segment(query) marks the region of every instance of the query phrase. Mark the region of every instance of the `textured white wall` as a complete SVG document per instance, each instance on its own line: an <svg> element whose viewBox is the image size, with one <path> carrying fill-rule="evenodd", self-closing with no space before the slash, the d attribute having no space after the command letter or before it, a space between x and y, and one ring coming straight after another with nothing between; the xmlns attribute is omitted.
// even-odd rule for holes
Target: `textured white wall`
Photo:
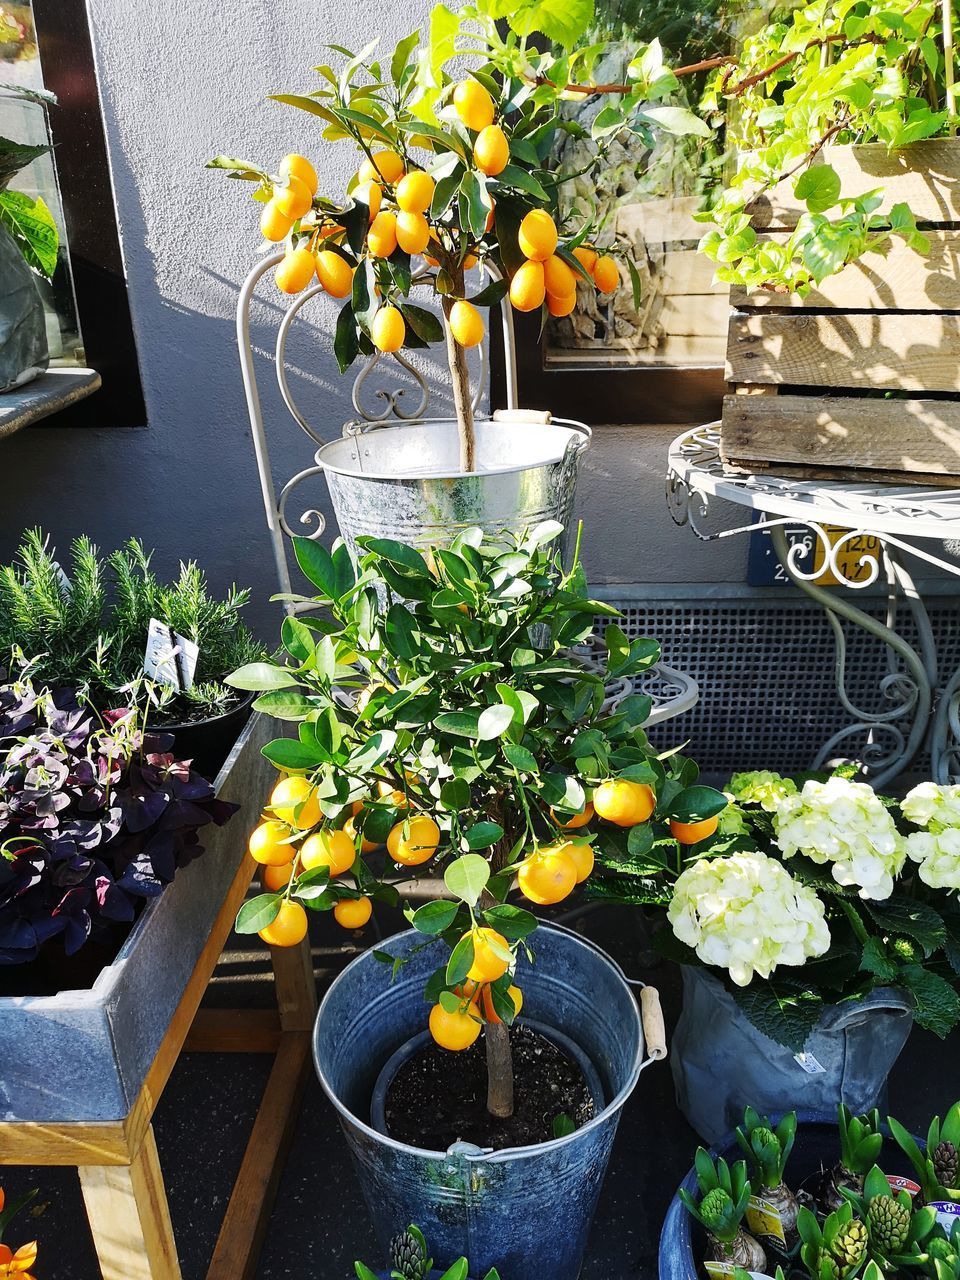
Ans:
<svg viewBox="0 0 960 1280"><path fill-rule="evenodd" d="M261 621L271 616L266 599L275 588L236 355L233 320L238 290L257 250L256 211L247 186L202 168L206 159L220 151L270 162L292 149L315 157L323 189L341 191L356 160L347 146L320 145L319 120L263 99L273 91L309 91L326 42L356 47L379 33L386 48L426 18L431 0L382 0L377 4L323 0L306 7L298 0L201 0L134 5L127 0L88 0L133 314L148 410L145 430L39 428L22 433L0 445L4 486L0 555L8 556L24 526L41 522L61 543L82 530L109 546L134 533L156 548L159 567L172 570L181 555L198 557L218 586L234 578L253 586ZM646 582L740 579L745 548L732 542L705 547L670 522L663 503L663 459L671 428L601 428L586 464L579 505L587 521L586 561L595 580ZM291 344L294 393L330 435L351 415L349 381L340 378L332 352L333 302L321 298ZM278 480L311 462L309 443L284 411L265 363L260 378ZM268 281L254 315L255 339L263 350L279 314L279 296ZM324 507L323 481L305 497Z"/></svg>

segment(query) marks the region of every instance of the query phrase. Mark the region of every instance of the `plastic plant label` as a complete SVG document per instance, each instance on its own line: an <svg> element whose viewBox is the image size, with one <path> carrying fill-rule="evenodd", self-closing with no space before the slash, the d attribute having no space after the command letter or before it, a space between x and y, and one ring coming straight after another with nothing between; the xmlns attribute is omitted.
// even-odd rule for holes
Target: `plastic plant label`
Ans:
<svg viewBox="0 0 960 1280"><path fill-rule="evenodd" d="M68 600L72 599L73 593L72 583L68 575L58 561L54 559L51 563L60 586L63 597Z"/></svg>
<svg viewBox="0 0 960 1280"><path fill-rule="evenodd" d="M767 1237L782 1245L786 1245L786 1237L780 1213L774 1204L760 1197L751 1196L746 1212L746 1220L751 1233L758 1238Z"/></svg>
<svg viewBox="0 0 960 1280"><path fill-rule="evenodd" d="M892 1193L896 1195L901 1191L906 1191L913 1199L920 1193L921 1189L920 1185L911 1179L900 1175L887 1174L886 1177Z"/></svg>
<svg viewBox="0 0 960 1280"><path fill-rule="evenodd" d="M728 1277L732 1277L736 1271L741 1270L733 1263L714 1261L705 1261L704 1266L707 1274L715 1280L727 1280ZM773 1280L765 1273L760 1273L749 1271L745 1273L752 1280Z"/></svg>
<svg viewBox="0 0 960 1280"><path fill-rule="evenodd" d="M938 1221L949 1237L954 1226L960 1219L960 1203L952 1201L935 1201L929 1203L929 1207L934 1209Z"/></svg>
<svg viewBox="0 0 960 1280"><path fill-rule="evenodd" d="M179 690L192 688L199 653L198 646L192 641L178 634L163 622L152 618L149 625L143 669L144 675L161 683L165 683Z"/></svg>
<svg viewBox="0 0 960 1280"><path fill-rule="evenodd" d="M824 1073L826 1069L813 1054L805 1052L801 1052L794 1055L795 1060L804 1072L808 1074L817 1074Z"/></svg>

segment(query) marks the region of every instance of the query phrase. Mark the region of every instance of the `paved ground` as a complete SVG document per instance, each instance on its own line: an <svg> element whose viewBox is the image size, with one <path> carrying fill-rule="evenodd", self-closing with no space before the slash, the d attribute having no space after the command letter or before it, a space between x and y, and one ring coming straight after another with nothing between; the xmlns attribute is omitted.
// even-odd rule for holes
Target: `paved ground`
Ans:
<svg viewBox="0 0 960 1280"><path fill-rule="evenodd" d="M156 1129L185 1280L202 1280L269 1068L268 1059L241 1055L184 1055L175 1070L156 1117ZM597 1280L654 1280L660 1221L674 1190L690 1162L697 1140L675 1107L669 1068L655 1065L646 1071L625 1110L591 1239L583 1274ZM376 1247L333 1111L315 1082L310 1082L299 1130L284 1176L258 1275L259 1280L350 1280L355 1257L377 1264ZM41 1187L32 1222L23 1218L10 1239L39 1238L38 1280L100 1280L74 1172L56 1169L4 1170L1 1177L8 1195L29 1186ZM924 1125L933 1111L942 1113L960 1092L956 1063L959 1038L945 1044L915 1031L890 1080L890 1108L910 1126ZM648 968L632 912L607 907L584 920L586 930L614 951L629 973L654 983L662 992L669 1025L676 1017L679 992L672 966ZM208 999L214 1004L264 1006L270 1003L269 971L263 953L227 952ZM319 980L325 984L345 961L342 934L326 916L315 922L314 951Z"/></svg>

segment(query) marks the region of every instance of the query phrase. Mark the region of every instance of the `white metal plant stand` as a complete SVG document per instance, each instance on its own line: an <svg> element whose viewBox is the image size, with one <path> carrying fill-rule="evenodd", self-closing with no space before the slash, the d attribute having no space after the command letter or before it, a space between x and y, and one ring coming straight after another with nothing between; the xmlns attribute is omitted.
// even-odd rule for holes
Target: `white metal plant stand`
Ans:
<svg viewBox="0 0 960 1280"><path fill-rule="evenodd" d="M872 783L881 787L910 765L929 730L933 777L939 782L960 782L960 671L942 672L928 613L903 556L908 555L954 576L960 576L960 565L935 553L928 544L960 550L960 489L796 480L768 474L737 474L726 471L720 459L718 424L714 423L680 435L670 447L666 486L668 507L677 525L688 526L699 539L709 541L767 529L777 556L790 579L823 608L836 638L836 689L851 722L825 742L812 766L816 769L842 752L843 744L853 738L866 742L860 755ZM888 669L878 689L886 706L876 711L856 706L846 691L846 640L841 619L859 627L885 645ZM851 604L838 590L862 590L882 580L887 586L886 618L883 622ZM713 501L735 504L758 513L758 519L734 528L710 528ZM916 644L905 640L897 624L908 613L918 636ZM834 591L813 584L828 568L842 585ZM799 525L810 533L807 539L790 543L785 528ZM858 558L856 580L845 569L852 551ZM816 569L808 567L814 547L821 551ZM849 531L834 539L825 531L832 526Z"/></svg>
<svg viewBox="0 0 960 1280"><path fill-rule="evenodd" d="M267 526L270 535L280 593L293 592L288 541L295 533L286 510L292 494L305 480L319 478L324 469L315 455L314 463L293 474L278 491L275 484L257 380L255 355L250 332L250 308L257 287L263 276L283 258L279 251L262 257L249 273L240 291L237 309L237 331L239 355ZM428 422L429 385L421 372L399 352L392 357L413 380L415 387L373 388L371 378L384 359L379 351L366 360L353 382L352 402L358 418L343 427L343 437L357 436L387 424ZM614 706L632 691L648 694L654 703L648 722L652 724L681 714L696 704L699 694L695 680L659 663L634 680L615 681L607 688L608 706ZM275 374L286 409L315 447L323 446L325 440L297 405L288 381L286 354L291 327L305 305L323 291L318 283L293 299L280 319L274 349ZM509 411L517 410L517 381L512 308L506 298L502 307L507 405ZM301 535L317 540L325 531L325 517L315 508L308 508L300 513ZM473 392L474 411L479 410L486 378L486 347L482 343L479 350L480 363ZM313 608L312 602L284 601L284 608L288 615ZM589 669L590 657L581 655Z"/></svg>

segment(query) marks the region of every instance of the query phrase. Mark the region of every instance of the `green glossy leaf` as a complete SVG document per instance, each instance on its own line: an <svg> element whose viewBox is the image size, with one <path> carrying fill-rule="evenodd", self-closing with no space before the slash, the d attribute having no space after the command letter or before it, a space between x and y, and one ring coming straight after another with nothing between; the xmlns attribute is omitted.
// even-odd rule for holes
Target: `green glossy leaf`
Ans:
<svg viewBox="0 0 960 1280"><path fill-rule="evenodd" d="M261 754L280 769L298 770L315 768L321 761L320 753L291 738L281 738L266 744L261 750Z"/></svg>
<svg viewBox="0 0 960 1280"><path fill-rule="evenodd" d="M257 933L272 923L279 913L282 895L275 893L258 895L245 902L238 912L235 924L235 931L242 934Z"/></svg>
<svg viewBox="0 0 960 1280"><path fill-rule="evenodd" d="M463 779L454 777L444 782L440 791L440 800L444 808L450 812L458 813L468 808L471 801L471 793L469 784Z"/></svg>
<svg viewBox="0 0 960 1280"><path fill-rule="evenodd" d="M59 241L58 231L51 212L41 197L32 198L20 192L9 190L0 190L0 224L7 227L29 267L48 278L52 276L57 265Z"/></svg>
<svg viewBox="0 0 960 1280"><path fill-rule="evenodd" d="M488 821L482 821L475 824L464 833L464 837L469 849L474 850L489 848L502 838L505 830L499 824Z"/></svg>
<svg viewBox="0 0 960 1280"><path fill-rule="evenodd" d="M427 935L437 935L442 933L452 925L460 908L458 902L439 900L427 903L414 912L411 922L414 928Z"/></svg>
<svg viewBox="0 0 960 1280"><path fill-rule="evenodd" d="M316 705L315 701L296 690L282 689L267 692L259 696L253 703L254 709L282 720L295 722L301 720L315 710Z"/></svg>
<svg viewBox="0 0 960 1280"><path fill-rule="evenodd" d="M334 350L340 373L343 374L353 364L359 353L359 341L356 321L353 310L352 301L348 300L343 306L338 314L334 340Z"/></svg>
<svg viewBox="0 0 960 1280"><path fill-rule="evenodd" d="M479 739L483 741L493 740L505 733L512 723L516 714L514 707L500 703L486 708L479 716L477 730Z"/></svg>
<svg viewBox="0 0 960 1280"><path fill-rule="evenodd" d="M475 907L490 877L490 868L486 859L478 854L471 853L460 857L448 865L444 874L444 882L449 892L455 897Z"/></svg>
<svg viewBox="0 0 960 1280"><path fill-rule="evenodd" d="M287 668L264 662L248 663L226 677L224 682L236 688L253 691L277 689L295 686L299 683L297 675Z"/></svg>
<svg viewBox="0 0 960 1280"><path fill-rule="evenodd" d="M446 968L445 977L448 986L455 986L464 982L473 964L475 951L472 937L469 931L461 938L453 949Z"/></svg>
<svg viewBox="0 0 960 1280"><path fill-rule="evenodd" d="M435 717L433 723L435 728L442 733L474 740L479 739L479 714L475 712L445 712Z"/></svg>
<svg viewBox="0 0 960 1280"><path fill-rule="evenodd" d="M519 941L531 935L538 927L539 923L535 915L524 909L504 902L486 909L483 914L487 923L498 931L509 941Z"/></svg>
<svg viewBox="0 0 960 1280"><path fill-rule="evenodd" d="M725 795L714 788L698 784L681 791L669 805L669 816L683 822L698 822L719 814L727 807L728 802Z"/></svg>
<svg viewBox="0 0 960 1280"><path fill-rule="evenodd" d="M840 178L834 169L828 164L816 164L805 170L795 182L794 193L797 198L805 203L810 213L821 213L835 205L840 195L841 187Z"/></svg>

